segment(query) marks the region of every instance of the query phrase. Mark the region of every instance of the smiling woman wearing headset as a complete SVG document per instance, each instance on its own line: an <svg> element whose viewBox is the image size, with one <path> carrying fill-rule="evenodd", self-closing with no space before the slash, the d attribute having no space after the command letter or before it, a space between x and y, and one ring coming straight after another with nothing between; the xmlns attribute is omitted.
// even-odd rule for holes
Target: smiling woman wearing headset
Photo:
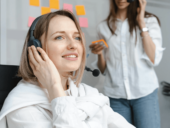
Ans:
<svg viewBox="0 0 170 128"><path fill-rule="evenodd" d="M101 94L94 88L80 82L85 68L85 40L79 25L74 15L71 12L60 10L39 17L34 21L27 35L23 49L20 66L19 67L19 75L23 78L13 90L9 94L0 113L0 128L6 128L6 123L9 128L135 128L119 114L114 112L110 107L108 97Z"/></svg>
<svg viewBox="0 0 170 128"><path fill-rule="evenodd" d="M117 112L126 118L128 122L135 125L138 128L160 128L160 122L159 109L158 98L157 93L159 84L154 70L154 66L156 66L160 63L163 53L162 42L162 38L159 19L153 14L149 13L145 11L146 4L146 0L137 0L130 3L125 0L110 0L110 12L108 18L104 21L100 23L97 30L100 39L104 39L107 43L109 47L107 48L100 44L90 44L91 52L98 55L98 60L95 64L105 76L104 89L104 94L110 97L110 104L113 110Z"/></svg>

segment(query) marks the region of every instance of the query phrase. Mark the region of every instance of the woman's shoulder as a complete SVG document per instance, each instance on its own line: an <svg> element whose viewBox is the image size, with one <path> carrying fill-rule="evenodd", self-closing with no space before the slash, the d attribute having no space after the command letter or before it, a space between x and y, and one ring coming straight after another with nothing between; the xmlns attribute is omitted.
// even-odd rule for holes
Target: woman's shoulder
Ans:
<svg viewBox="0 0 170 128"><path fill-rule="evenodd" d="M91 86L84 83L80 83L79 86L79 91L82 91L82 88L86 94L87 95L93 95L91 94L95 95L99 95L99 91L95 88Z"/></svg>
<svg viewBox="0 0 170 128"><path fill-rule="evenodd" d="M105 40L109 39L112 34L109 27L108 26L107 21L103 21L99 23L97 27L97 32L100 38L104 39Z"/></svg>
<svg viewBox="0 0 170 128"><path fill-rule="evenodd" d="M22 125L27 125L29 127L30 125L30 121L31 123L31 125L40 126L41 124L41 127L51 127L51 122L49 121L49 117L52 117L52 115L48 110L44 109L43 110L36 107L36 105L29 105L31 106L22 107L13 111L12 111L6 115L6 117L8 121L8 125L13 125L13 127L20 127ZM19 121L20 123L17 122Z"/></svg>
<svg viewBox="0 0 170 128"><path fill-rule="evenodd" d="M21 120L26 119L31 121L32 117L37 117L34 115L39 114L43 114L38 110L40 109L37 109L35 105L32 105L28 106L22 107L13 111L12 111L6 115L8 119L9 118L13 118L11 119L18 118L16 119Z"/></svg>
<svg viewBox="0 0 170 128"><path fill-rule="evenodd" d="M103 21L101 21L97 26L98 29L109 26L107 25L107 21L105 20Z"/></svg>
<svg viewBox="0 0 170 128"><path fill-rule="evenodd" d="M158 19L154 16L146 16L145 21L145 22L149 24L150 23L157 23L158 25Z"/></svg>

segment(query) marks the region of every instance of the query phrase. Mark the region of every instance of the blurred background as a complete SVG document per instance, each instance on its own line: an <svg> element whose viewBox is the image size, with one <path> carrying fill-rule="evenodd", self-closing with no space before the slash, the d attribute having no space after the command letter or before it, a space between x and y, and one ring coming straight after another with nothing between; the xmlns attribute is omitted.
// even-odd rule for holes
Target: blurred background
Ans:
<svg viewBox="0 0 170 128"><path fill-rule="evenodd" d="M93 41L97 40L97 34L96 30L97 26L101 21L105 20L108 15L109 11L109 0L57 0L56 6L51 6L50 2L55 0L33 0L35 2L30 3L31 0L0 0L0 64L9 65L19 65L22 50L25 38L30 25L32 22L32 20L42 14L46 13L50 11L55 11L61 9L68 9L72 11L81 25L81 27L86 39L86 48L88 52L88 47L91 43ZM169 32L170 28L170 0L147 0L147 5L146 10L158 16L161 22L161 26L163 39L163 47L167 49L164 52L163 58L159 66L155 68L159 81L159 82L164 81L170 82L170 40L170 36ZM158 95L159 95L160 110L161 122L161 128L170 128L170 97L162 95L162 86L160 85L159 91ZM101 93L102 91L104 78L101 74L99 77L93 77L91 72L84 71L83 82L97 88ZM87 60L86 65L93 69L91 63L97 59L97 56L91 54ZM76 10L76 6L82 5L80 10ZM80 14L81 9L85 11L85 14Z"/></svg>

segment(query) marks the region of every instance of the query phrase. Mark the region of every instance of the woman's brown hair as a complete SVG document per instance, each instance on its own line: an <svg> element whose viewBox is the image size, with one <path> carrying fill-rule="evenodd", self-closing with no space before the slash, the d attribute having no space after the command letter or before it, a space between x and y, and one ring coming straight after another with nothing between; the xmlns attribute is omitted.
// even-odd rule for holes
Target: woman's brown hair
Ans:
<svg viewBox="0 0 170 128"><path fill-rule="evenodd" d="M131 35L134 29L136 32L138 24L136 20L137 15L137 11L138 3L140 1L136 0L134 2L130 3L130 5L128 7L127 15L129 26L130 31ZM106 20L107 22L107 24L109 28L112 33L113 34L117 34L115 33L116 27L115 23L116 21L116 15L118 8L115 2L115 0L110 0L110 12ZM158 18L157 19L160 26L160 21L158 17L157 16L146 11L145 12L145 18L154 16L154 17ZM109 24L112 23L112 26Z"/></svg>
<svg viewBox="0 0 170 128"><path fill-rule="evenodd" d="M59 15L61 16L65 16L71 19L75 24L77 28L80 33L80 36L82 40L83 49L83 53L82 60L81 64L78 70L73 73L74 72L72 72L70 77L74 80L76 85L78 86L82 78L84 71L86 58L85 47L85 40L78 22L77 21L75 17L71 12L63 10L59 10L59 11L52 12L41 16L41 17L37 23L34 31L34 35L35 39L36 39L40 40L41 36L45 33L45 40L48 32L49 24L52 18ZM28 41L30 37L30 28L27 34L23 48L20 64L18 72L18 76L23 78L25 80L32 83L36 83L37 81L37 80L29 64L28 57ZM45 44L44 44L45 46L47 45ZM46 52L46 49L45 50Z"/></svg>

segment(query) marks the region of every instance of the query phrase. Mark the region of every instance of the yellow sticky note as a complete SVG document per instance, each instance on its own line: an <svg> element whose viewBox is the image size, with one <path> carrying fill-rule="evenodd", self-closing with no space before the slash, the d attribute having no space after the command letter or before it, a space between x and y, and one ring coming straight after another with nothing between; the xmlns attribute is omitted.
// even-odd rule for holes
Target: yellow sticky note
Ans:
<svg viewBox="0 0 170 128"><path fill-rule="evenodd" d="M50 0L50 8L53 9L59 9L59 0Z"/></svg>
<svg viewBox="0 0 170 128"><path fill-rule="evenodd" d="M41 15L43 15L51 12L51 9L48 7L41 7Z"/></svg>
<svg viewBox="0 0 170 128"><path fill-rule="evenodd" d="M77 5L76 8L77 15L85 15L86 13L85 14L85 9L84 5Z"/></svg>
<svg viewBox="0 0 170 128"><path fill-rule="evenodd" d="M40 6L40 4L39 0L29 0L30 5L33 6Z"/></svg>

